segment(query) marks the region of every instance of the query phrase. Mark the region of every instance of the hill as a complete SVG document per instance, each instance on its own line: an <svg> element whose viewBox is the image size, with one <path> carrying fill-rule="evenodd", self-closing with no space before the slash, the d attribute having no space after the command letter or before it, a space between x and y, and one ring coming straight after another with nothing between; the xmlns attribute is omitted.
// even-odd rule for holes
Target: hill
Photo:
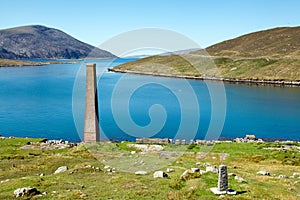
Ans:
<svg viewBox="0 0 300 200"><path fill-rule="evenodd" d="M115 67L112 71L134 73L157 75L163 74L168 76L181 77L183 76L198 79L207 79L237 81L243 82L246 80L252 82L262 82L269 81L270 83L279 81L289 82L300 82L300 27L283 28L278 28L252 33L230 40L219 43L206 48L206 51L200 50L178 55L171 55L163 56L159 55L150 57Z"/></svg>
<svg viewBox="0 0 300 200"><path fill-rule="evenodd" d="M47 27L38 25L34 25L30 26L25 26L1 30L0 31L0 58L13 59L20 59L43 58L48 59L55 58L59 58L74 59L87 57L108 58L115 57L114 55L104 50L98 49L93 46L80 41L65 33L57 29Z"/></svg>
<svg viewBox="0 0 300 200"><path fill-rule="evenodd" d="M216 44L211 46L206 49L210 55L219 56L231 56L254 57L264 57L287 58L300 58L300 26L296 27L284 27L266 30L256 32L248 34L229 40Z"/></svg>

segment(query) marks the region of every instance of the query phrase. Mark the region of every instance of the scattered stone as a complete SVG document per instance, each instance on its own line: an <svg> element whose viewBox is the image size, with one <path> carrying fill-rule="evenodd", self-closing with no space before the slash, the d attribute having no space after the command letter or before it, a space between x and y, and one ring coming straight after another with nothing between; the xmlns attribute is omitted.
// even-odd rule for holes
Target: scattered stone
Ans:
<svg viewBox="0 0 300 200"><path fill-rule="evenodd" d="M127 144L127 147L133 148L132 147L136 149L146 153L151 152L158 152L163 150L164 149L162 145L156 145L152 144L154 145L144 144Z"/></svg>
<svg viewBox="0 0 300 200"><path fill-rule="evenodd" d="M162 171L156 171L155 173L154 171L153 178L167 178L168 176L169 175Z"/></svg>
<svg viewBox="0 0 300 200"><path fill-rule="evenodd" d="M256 140L257 139L255 135L246 135L245 140Z"/></svg>
<svg viewBox="0 0 300 200"><path fill-rule="evenodd" d="M167 144L171 143L171 140L167 138L162 138L164 139L158 138L136 138L136 143L152 144Z"/></svg>
<svg viewBox="0 0 300 200"><path fill-rule="evenodd" d="M198 162L195 164L200 166L201 164L201 162Z"/></svg>
<svg viewBox="0 0 300 200"><path fill-rule="evenodd" d="M35 188L19 188L17 189L12 193L14 193L14 197L20 197L24 196L29 197L29 196L38 195L42 193Z"/></svg>
<svg viewBox="0 0 300 200"><path fill-rule="evenodd" d="M135 174L138 175L145 175L149 173L145 171L144 171L136 171Z"/></svg>
<svg viewBox="0 0 300 200"><path fill-rule="evenodd" d="M176 171L175 170L171 168L167 168L166 172L168 173L172 172Z"/></svg>
<svg viewBox="0 0 300 200"><path fill-rule="evenodd" d="M294 172L293 175L295 177L300 177L300 172Z"/></svg>
<svg viewBox="0 0 300 200"><path fill-rule="evenodd" d="M109 169L111 167L107 165L106 166L105 164L104 169Z"/></svg>
<svg viewBox="0 0 300 200"><path fill-rule="evenodd" d="M2 183L10 181L12 179L5 179L7 180L2 180L0 183Z"/></svg>
<svg viewBox="0 0 300 200"><path fill-rule="evenodd" d="M206 166L206 172L209 172L218 173L218 168L216 166L212 166L208 165L210 166Z"/></svg>
<svg viewBox="0 0 300 200"><path fill-rule="evenodd" d="M48 193L46 191L41 194L43 195L47 195Z"/></svg>
<svg viewBox="0 0 300 200"><path fill-rule="evenodd" d="M193 172L190 170L186 170L181 174L180 179L182 180L186 180L189 174Z"/></svg>
<svg viewBox="0 0 300 200"><path fill-rule="evenodd" d="M39 175L40 177L44 176L44 173L42 173Z"/></svg>
<svg viewBox="0 0 300 200"><path fill-rule="evenodd" d="M68 167L66 166L62 166L60 167L53 173L56 174L67 171L68 169Z"/></svg>
<svg viewBox="0 0 300 200"><path fill-rule="evenodd" d="M271 176L270 175L270 173L268 171L264 170L261 170L256 173L259 175Z"/></svg>
<svg viewBox="0 0 300 200"><path fill-rule="evenodd" d="M277 177L283 179L289 178L285 175L282 175L282 174Z"/></svg>
<svg viewBox="0 0 300 200"><path fill-rule="evenodd" d="M233 177L237 176L236 175L235 173L229 173L228 176Z"/></svg>
<svg viewBox="0 0 300 200"><path fill-rule="evenodd" d="M191 170L193 173L198 172L200 172L200 169L198 168L191 168Z"/></svg>
<svg viewBox="0 0 300 200"><path fill-rule="evenodd" d="M136 154L136 151L131 151L131 155L132 155Z"/></svg>
<svg viewBox="0 0 300 200"><path fill-rule="evenodd" d="M173 159L178 157L184 154L181 152L175 152L167 151L163 151L161 152L160 153L159 158L169 159Z"/></svg>
<svg viewBox="0 0 300 200"><path fill-rule="evenodd" d="M243 182L247 182L245 179L239 176L235 176L234 179L238 182L242 183Z"/></svg>

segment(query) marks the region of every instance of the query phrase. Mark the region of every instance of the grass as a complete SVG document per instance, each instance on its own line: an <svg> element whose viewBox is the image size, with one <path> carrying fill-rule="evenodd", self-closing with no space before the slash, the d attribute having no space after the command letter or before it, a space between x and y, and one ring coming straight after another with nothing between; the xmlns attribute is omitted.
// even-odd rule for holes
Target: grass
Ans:
<svg viewBox="0 0 300 200"><path fill-rule="evenodd" d="M264 80L275 80L296 81L300 81L300 59L282 58L281 59L275 58L253 58L231 57L205 57L195 54L184 54L184 55L154 56L116 66L115 69L124 70L129 70L139 72L147 72L161 74L181 75L201 77L209 77L228 78L232 79L236 78L241 79Z"/></svg>
<svg viewBox="0 0 300 200"><path fill-rule="evenodd" d="M153 155L131 154L132 148L127 147L128 142L120 143L82 144L68 149L43 151L37 150L23 150L19 148L29 142L37 142L41 139L23 138L14 138L10 139L0 139L0 181L10 179L9 181L0 183L0 199L13 199L12 195L14 190L21 187L35 187L42 192L47 191L47 195L40 197L33 197L33 199L136 199L214 199L218 198L210 192L209 188L217 186L218 175L212 173L191 177L187 180L180 180L179 178L183 171L192 167L199 167L204 170L203 166L196 165L197 162L218 165L222 163L228 165L228 173L235 173L248 181L244 183L239 183L229 176L229 186L240 193L235 196L226 196L226 199L299 199L300 189L300 184L295 182L298 178L281 179L270 176L260 176L255 173L259 170L267 170L272 174L283 174L290 176L295 172L299 171L299 165L300 155L299 150L289 150L285 152L263 149L267 147L279 147L280 143L225 143L215 144L210 152L201 157L197 156L206 146L192 145L164 145L166 151L193 152L184 154L173 160L169 160L154 166L153 170L166 170L167 167L175 169L174 173L169 173L170 178L160 179L154 179L151 171L146 175L134 175L134 171L127 169L133 161L143 159L146 164L138 166L142 171L147 164L147 158L154 165L158 158ZM68 166L69 171L54 175L52 174L59 167L64 165ZM108 173L104 166L108 164L117 168L117 173ZM101 168L99 169L85 167L89 165ZM295 142L289 145L300 145ZM228 155L224 161L224 154ZM40 177L41 172L45 175Z"/></svg>
<svg viewBox="0 0 300 200"><path fill-rule="evenodd" d="M18 60L2 59L0 59L0 67L7 67L24 66L39 66L47 64L48 63L37 62L33 62Z"/></svg>

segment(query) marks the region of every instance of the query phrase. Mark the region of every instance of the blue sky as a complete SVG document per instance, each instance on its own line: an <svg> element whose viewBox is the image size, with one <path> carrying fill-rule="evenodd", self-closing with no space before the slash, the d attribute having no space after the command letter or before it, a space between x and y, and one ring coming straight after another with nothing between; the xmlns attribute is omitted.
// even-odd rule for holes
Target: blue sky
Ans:
<svg viewBox="0 0 300 200"><path fill-rule="evenodd" d="M153 0L149 1L137 0L77 0L12 0L0 0L1 5L0 20L0 29L8 28L23 25L39 24L60 29L82 41L97 46L106 40L120 33L135 29L150 27L169 29L185 35L197 42L200 46L205 47L246 33L275 27L286 26L300 26L300 0Z"/></svg>

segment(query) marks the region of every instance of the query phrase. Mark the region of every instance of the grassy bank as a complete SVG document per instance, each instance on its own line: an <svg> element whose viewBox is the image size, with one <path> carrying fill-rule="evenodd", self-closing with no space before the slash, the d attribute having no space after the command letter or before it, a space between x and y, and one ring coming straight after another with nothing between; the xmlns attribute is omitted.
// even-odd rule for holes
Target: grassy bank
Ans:
<svg viewBox="0 0 300 200"><path fill-rule="evenodd" d="M169 178L153 179L153 171L146 175L135 175L133 171L123 170L116 165L116 173L109 173L104 167L105 163L116 154L145 160L156 154L142 154L138 152L131 154L132 148L128 148L127 143L81 144L71 148L54 150L20 149L29 142L38 146L40 139L7 138L0 140L0 182L0 199L13 199L13 191L18 188L25 187L36 187L39 191L49 193L40 197L33 197L41 199L157 199L214 199L219 198L210 192L209 188L217 186L218 174L208 173L192 177L187 180L180 180L179 178L183 171L192 167L203 169L203 163L209 163L213 165L226 164L229 172L242 177L248 181L241 183L237 182L233 177L229 177L229 186L239 192L237 196L226 196L225 199L299 199L300 191L300 178L277 178L281 174L290 176L295 172L299 171L300 161L299 149L290 149L283 151L264 149L268 147L278 147L284 145L280 143L216 143L208 154L199 154L209 147L206 146L194 145L164 145L164 151L179 152L184 154L171 161L165 166L160 166L159 170L166 171L167 167L172 168L176 171L169 174ZM53 173L59 166L68 166L69 170L55 175ZM259 170L266 170L277 176L264 176L255 174ZM299 143L290 143L286 146L299 146ZM120 163L126 164L125 160Z"/></svg>
<svg viewBox="0 0 300 200"><path fill-rule="evenodd" d="M18 60L2 59L0 59L0 67L8 67L25 66L39 66L47 64L48 64L50 63L38 62L33 62Z"/></svg>
<svg viewBox="0 0 300 200"><path fill-rule="evenodd" d="M206 78L222 78L234 80L234 79L247 80L279 81L300 81L300 59L288 59L284 58L282 59L274 58L270 59L266 58L252 58L230 57L204 57L200 55L192 54L186 54L184 55L153 56L127 63L114 67L117 70L126 70L130 71L152 73L157 74L161 74L186 76Z"/></svg>

